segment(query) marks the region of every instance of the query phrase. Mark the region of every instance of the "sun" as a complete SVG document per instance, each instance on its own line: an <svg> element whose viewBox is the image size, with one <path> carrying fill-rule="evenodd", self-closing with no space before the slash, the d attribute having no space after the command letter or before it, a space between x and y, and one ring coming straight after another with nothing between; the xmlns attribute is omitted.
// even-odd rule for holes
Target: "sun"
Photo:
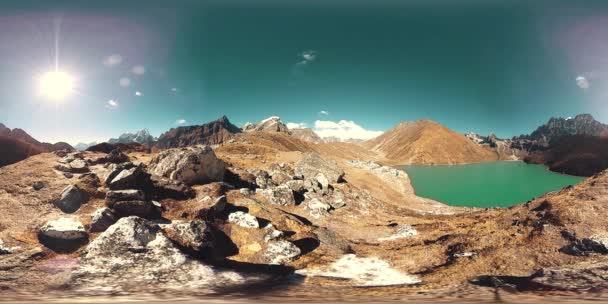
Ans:
<svg viewBox="0 0 608 304"><path fill-rule="evenodd" d="M62 71L57 70L55 71L48 72L41 77L40 82L40 93L45 96L51 99L56 100L62 100L72 93L74 86L74 78L67 73Z"/></svg>

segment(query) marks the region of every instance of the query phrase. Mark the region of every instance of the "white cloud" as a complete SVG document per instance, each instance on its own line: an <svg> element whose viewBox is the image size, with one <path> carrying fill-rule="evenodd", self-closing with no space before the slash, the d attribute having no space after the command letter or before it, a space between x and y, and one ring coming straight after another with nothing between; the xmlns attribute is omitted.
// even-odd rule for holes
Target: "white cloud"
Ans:
<svg viewBox="0 0 608 304"><path fill-rule="evenodd" d="M317 55L317 51L311 50L307 51L305 51L300 54L300 55L304 61L309 62L313 61L316 59Z"/></svg>
<svg viewBox="0 0 608 304"><path fill-rule="evenodd" d="M132 67L131 72L136 75L141 75L145 74L146 70L144 66L140 65L137 65Z"/></svg>
<svg viewBox="0 0 608 304"><path fill-rule="evenodd" d="M108 56L103 59L103 64L108 67L111 67L119 65L122 61L123 59L121 55L117 54L113 54L113 55Z"/></svg>
<svg viewBox="0 0 608 304"><path fill-rule="evenodd" d="M336 137L342 140L351 139L361 139L363 140L373 138L382 134L382 131L377 131L369 130L365 129L353 121L341 120L337 122L329 121L324 121L318 120L315 121L314 130L320 137Z"/></svg>
<svg viewBox="0 0 608 304"><path fill-rule="evenodd" d="M185 124L187 121L184 119L179 119L174 123L179 124Z"/></svg>
<svg viewBox="0 0 608 304"><path fill-rule="evenodd" d="M311 63L316 60L317 56L317 51L313 50L308 50L298 54L298 57L300 57L300 61L295 64L295 67L303 67Z"/></svg>
<svg viewBox="0 0 608 304"><path fill-rule="evenodd" d="M588 89L590 86L590 84L588 80L583 76L579 76L576 78L576 82L579 87L584 90Z"/></svg>
<svg viewBox="0 0 608 304"><path fill-rule="evenodd" d="M325 116L329 115L329 112L324 110L321 110L319 113L319 115L327 115Z"/></svg>
<svg viewBox="0 0 608 304"><path fill-rule="evenodd" d="M136 91L135 94L135 96L141 97L142 95L143 97L143 93L139 91Z"/></svg>
<svg viewBox="0 0 608 304"><path fill-rule="evenodd" d="M307 124L305 123L296 123L290 122L285 125L289 128L287 129L298 129L307 128Z"/></svg>
<svg viewBox="0 0 608 304"><path fill-rule="evenodd" d="M115 100L111 99L112 100L108 100L105 106L107 108L111 109L115 109L119 106L119 102Z"/></svg>
<svg viewBox="0 0 608 304"><path fill-rule="evenodd" d="M126 77L124 77L119 80L119 85L122 87L129 87L131 83L130 79Z"/></svg>

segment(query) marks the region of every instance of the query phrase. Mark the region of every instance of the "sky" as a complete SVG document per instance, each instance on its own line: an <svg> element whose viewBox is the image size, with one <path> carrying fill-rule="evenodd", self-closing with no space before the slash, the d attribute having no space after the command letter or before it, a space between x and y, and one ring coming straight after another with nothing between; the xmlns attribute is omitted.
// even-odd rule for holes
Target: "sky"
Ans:
<svg viewBox="0 0 608 304"><path fill-rule="evenodd" d="M101 141L147 127L155 137L175 126L202 124L226 115L236 125L259 121L270 116L278 116L292 127L310 127L325 136L370 138L403 121L431 119L459 132L493 133L505 138L530 132L553 116L566 117L588 112L605 123L608 119L608 1L463 1L387 1L383 0L357 1L230 1L180 0L174 1L56 1L2 0L0 6L0 122L12 128L22 128L39 140L77 142ZM64 98L52 99L41 87L41 80L52 71L60 71L73 79L73 90Z"/></svg>

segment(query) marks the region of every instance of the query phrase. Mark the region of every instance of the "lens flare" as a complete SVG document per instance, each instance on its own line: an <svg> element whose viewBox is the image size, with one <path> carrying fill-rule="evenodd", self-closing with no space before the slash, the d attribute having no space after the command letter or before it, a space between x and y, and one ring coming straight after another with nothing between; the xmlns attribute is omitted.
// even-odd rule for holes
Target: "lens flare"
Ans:
<svg viewBox="0 0 608 304"><path fill-rule="evenodd" d="M56 100L62 100L72 93L74 86L74 78L66 72L60 71L51 71L43 75L40 80L40 93L45 96L51 99Z"/></svg>

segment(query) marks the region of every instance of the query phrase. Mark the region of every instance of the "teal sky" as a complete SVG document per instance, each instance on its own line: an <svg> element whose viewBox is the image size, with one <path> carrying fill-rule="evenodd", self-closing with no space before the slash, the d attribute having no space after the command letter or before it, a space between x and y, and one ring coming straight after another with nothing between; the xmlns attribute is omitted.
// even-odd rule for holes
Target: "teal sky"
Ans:
<svg viewBox="0 0 608 304"><path fill-rule="evenodd" d="M402 121L430 118L460 132L473 131L484 134L495 132L500 138L528 133L552 116L573 116L579 113L591 113L601 121L608 122L608 109L605 105L608 87L608 1L128 1L7 1L0 1L0 121L10 127L21 127L40 140L77 142L109 139L124 132L147 128L156 136L183 121L187 124L200 124L226 115L237 125L277 114L286 122L303 123L313 127L315 121L352 121L368 130L385 130ZM76 92L58 103L40 95L37 87L40 76L55 67L55 36L58 48L58 67L76 78Z"/></svg>

